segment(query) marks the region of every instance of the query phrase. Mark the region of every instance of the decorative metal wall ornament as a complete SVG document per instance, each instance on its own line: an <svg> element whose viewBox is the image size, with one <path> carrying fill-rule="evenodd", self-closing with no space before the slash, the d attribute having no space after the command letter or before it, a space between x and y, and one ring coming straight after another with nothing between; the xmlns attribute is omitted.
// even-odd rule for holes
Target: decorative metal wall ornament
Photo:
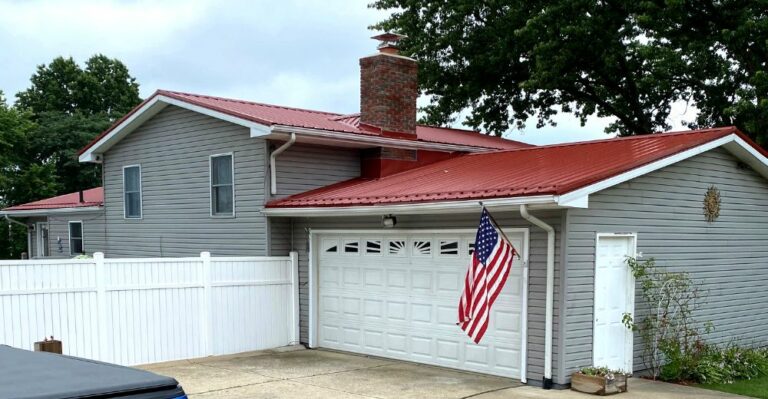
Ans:
<svg viewBox="0 0 768 399"><path fill-rule="evenodd" d="M719 190L712 184L707 191L704 198L703 205L704 214L706 218L706 220L710 223L714 222L719 216L721 207L721 199Z"/></svg>

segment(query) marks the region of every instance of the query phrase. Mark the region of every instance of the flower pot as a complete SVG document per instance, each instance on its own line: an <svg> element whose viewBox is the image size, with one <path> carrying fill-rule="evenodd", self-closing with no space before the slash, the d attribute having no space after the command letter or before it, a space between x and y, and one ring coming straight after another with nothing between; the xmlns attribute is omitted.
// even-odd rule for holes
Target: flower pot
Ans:
<svg viewBox="0 0 768 399"><path fill-rule="evenodd" d="M593 376L584 374L580 372L572 373L571 385L571 389L581 392L603 396L619 393L627 391L627 376L623 374L614 374L612 379L610 379L605 376Z"/></svg>

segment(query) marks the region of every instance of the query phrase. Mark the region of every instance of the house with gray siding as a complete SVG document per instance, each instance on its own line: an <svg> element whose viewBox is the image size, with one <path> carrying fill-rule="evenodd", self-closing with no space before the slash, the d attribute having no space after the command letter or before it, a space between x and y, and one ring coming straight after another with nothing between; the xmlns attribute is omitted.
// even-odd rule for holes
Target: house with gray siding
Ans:
<svg viewBox="0 0 768 399"><path fill-rule="evenodd" d="M515 378L530 384L564 387L578 368L593 365L642 372L642 341L621 324L622 315L645 309L625 258L654 259L661 268L688 272L710 293L696 317L713 322L710 341L768 345L768 249L768 153L732 127L543 146L535 146L462 130L416 124L416 61L400 55L386 42L381 52L361 59L361 113L346 115L163 90L155 93L81 151L79 161L102 163L103 195L92 202L71 193L66 201L49 201L47 208L28 204L3 210L1 214L30 227L30 252L35 256L70 256L71 233L70 222L82 221L80 253L104 252L107 257L192 257L206 250L217 256L299 254L301 341L312 348L329 348ZM458 301L474 248L479 215L485 206L518 254L506 283L491 312L487 335L476 345L456 326ZM717 216L704 214L704 201L717 193Z"/></svg>

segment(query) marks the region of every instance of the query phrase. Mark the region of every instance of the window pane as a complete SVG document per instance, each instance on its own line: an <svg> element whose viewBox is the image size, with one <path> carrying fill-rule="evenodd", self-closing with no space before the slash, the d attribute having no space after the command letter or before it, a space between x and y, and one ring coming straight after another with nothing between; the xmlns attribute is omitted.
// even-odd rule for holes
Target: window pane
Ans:
<svg viewBox="0 0 768 399"><path fill-rule="evenodd" d="M141 217L141 202L140 193L137 192L125 193L126 217L134 217L136 218Z"/></svg>
<svg viewBox="0 0 768 399"><path fill-rule="evenodd" d="M71 223L69 224L70 230L70 237L75 238L82 238L82 224L80 223Z"/></svg>
<svg viewBox="0 0 768 399"><path fill-rule="evenodd" d="M227 186L213 187L214 203L214 214L233 214L233 209L232 186L231 185Z"/></svg>
<svg viewBox="0 0 768 399"><path fill-rule="evenodd" d="M135 192L140 191L140 176L139 167L130 167L124 169L124 190L127 192Z"/></svg>
<svg viewBox="0 0 768 399"><path fill-rule="evenodd" d="M225 156L220 156L212 158L212 185L225 185L232 184L232 158L229 154Z"/></svg>
<svg viewBox="0 0 768 399"><path fill-rule="evenodd" d="M71 254L82 254L84 253L83 248L82 239L78 238L79 239L71 239L70 242L70 248Z"/></svg>

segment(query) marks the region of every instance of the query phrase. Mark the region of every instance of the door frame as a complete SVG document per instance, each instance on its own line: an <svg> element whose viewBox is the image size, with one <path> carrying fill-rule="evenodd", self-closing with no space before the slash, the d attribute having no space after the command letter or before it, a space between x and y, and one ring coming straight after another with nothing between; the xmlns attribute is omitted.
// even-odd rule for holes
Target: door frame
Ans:
<svg viewBox="0 0 768 399"><path fill-rule="evenodd" d="M313 348L318 348L319 298L318 276L319 254L314 248L319 248L316 241L324 234L359 235L368 234L385 235L406 234L459 234L476 233L477 229L470 228L428 229L400 229L396 228L384 229L313 229L309 228L308 246L309 304L308 347ZM523 285L521 303L521 342L520 351L521 355L520 376L521 382L526 383L527 366L528 362L527 349L528 333L527 335L528 315L529 265L530 232L529 228L503 228L504 233L523 233L524 256L522 260L523 266L522 273Z"/></svg>
<svg viewBox="0 0 768 399"><path fill-rule="evenodd" d="M630 256L637 257L637 250L638 234L635 232L623 232L611 233L597 232L595 242L595 258L593 268L594 275L597 276L597 256L599 248L599 240L602 238L632 238L629 248L629 252L626 256ZM634 341L634 333L629 329L625 329L625 372L633 373ZM627 287L632 287L626 294L626 306L625 311L634 317L635 307L635 278L627 267L626 279ZM597 366L595 363L595 332L597 328L596 315L596 302L593 298L592 336L592 360L593 366ZM595 299L594 293L595 287L593 281L593 297Z"/></svg>
<svg viewBox="0 0 768 399"><path fill-rule="evenodd" d="M35 236L36 258L46 258L43 250L44 246L41 245L42 233L42 228L40 227L45 227L48 233L49 237L46 239L49 250L49 257L50 255L50 231L49 224L46 220L46 222L35 222Z"/></svg>

